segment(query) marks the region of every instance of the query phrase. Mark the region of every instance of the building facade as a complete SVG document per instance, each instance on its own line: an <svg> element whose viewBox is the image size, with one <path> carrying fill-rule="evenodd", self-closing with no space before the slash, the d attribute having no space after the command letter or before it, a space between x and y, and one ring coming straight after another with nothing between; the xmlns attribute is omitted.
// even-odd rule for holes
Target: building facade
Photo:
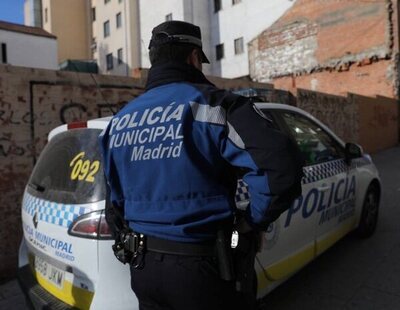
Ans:
<svg viewBox="0 0 400 310"><path fill-rule="evenodd" d="M24 25L29 26L42 27L42 1L40 0L25 0L24 5Z"/></svg>
<svg viewBox="0 0 400 310"><path fill-rule="evenodd" d="M75 59L79 60L92 59L96 60L101 74L132 75L134 68L150 68L148 50L152 29L163 21L172 20L181 20L198 25L202 29L203 48L212 64L202 66L205 74L229 78L235 78L249 75L249 64L247 43L276 21L286 10L292 6L295 0L203 0L199 1L189 0L72 0L65 1L52 0L37 0L41 5L42 22L44 29L56 35L59 41L59 62L69 59ZM31 4L38 2L33 0L25 0ZM27 20L30 11L26 10Z"/></svg>
<svg viewBox="0 0 400 310"><path fill-rule="evenodd" d="M70 0L66 1L52 0L41 0L42 14L42 19L43 29L57 36L58 40L58 64L70 59L79 60L86 60L91 59L90 47L91 43L91 33L90 10L89 11L90 3L88 0Z"/></svg>
<svg viewBox="0 0 400 310"><path fill-rule="evenodd" d="M209 14L211 17L210 38L211 52L210 59L212 63L211 68L211 75L233 78L249 75L248 43L257 36L264 30L270 26L292 6L295 1L291 0L211 0L209 3Z"/></svg>
<svg viewBox="0 0 400 310"><path fill-rule="evenodd" d="M357 1L359 0L317 2L313 0L297 0L294 6L290 9L271 27L264 30L258 37L251 41L249 46L250 64L250 75L252 79L262 82L271 82L278 88L288 90L294 93L299 88L345 96L349 93L353 93L369 96L379 95L394 98L399 98L399 30L398 13L398 1L389 0L375 1Z"/></svg>
<svg viewBox="0 0 400 310"><path fill-rule="evenodd" d="M92 48L92 57L97 61L100 71L105 74L109 74L127 76L131 75L131 71L135 68L141 67L140 60L140 49L139 30L138 23L139 19L138 10L138 0L133 0L129 1L123 0L91 0L92 41L91 50Z"/></svg>
<svg viewBox="0 0 400 310"><path fill-rule="evenodd" d="M203 69L206 74L228 78L235 78L249 75L249 66L247 46L248 42L257 36L274 22L289 8L293 5L294 1L288 0L207 0L198 1L188 0L140 0L140 11L141 61L142 67L146 68L150 66L147 48L151 37L151 31L154 26L166 20L181 20L198 25L202 31L204 50L210 61L211 65L204 65Z"/></svg>
<svg viewBox="0 0 400 310"><path fill-rule="evenodd" d="M9 64L15 66L21 66L34 68L53 69L58 69L57 54L57 38L53 35L37 27L32 27L0 21L0 64Z"/></svg>

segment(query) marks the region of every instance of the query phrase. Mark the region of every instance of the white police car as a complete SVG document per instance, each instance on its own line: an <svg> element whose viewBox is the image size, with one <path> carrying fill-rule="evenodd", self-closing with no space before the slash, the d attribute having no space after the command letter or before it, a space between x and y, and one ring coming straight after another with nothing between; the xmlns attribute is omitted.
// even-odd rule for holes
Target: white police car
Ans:
<svg viewBox="0 0 400 310"><path fill-rule="evenodd" d="M46 305L50 308L65 309L72 307L84 309L138 309L137 301L131 290L129 268L116 261L111 249L113 242L104 217L105 189L97 141L97 137L111 118L103 118L79 124L64 125L56 128L49 134L49 142L43 151L34 169L24 194L22 206L23 237L19 255L19 276L20 284L32 304L38 308ZM324 251L349 232L355 230L362 237L368 237L374 232L377 222L381 188L377 170L368 155L362 153L361 148L354 144L345 144L323 124L304 111L287 105L259 103L257 107L269 118L273 119L280 129L287 132L297 141L306 161L302 196L297 199L289 210L282 214L278 220L272 224L264 235L262 251L257 255L256 264L258 298L262 297ZM238 208L244 208L250 198L245 184L240 180L237 194Z"/></svg>

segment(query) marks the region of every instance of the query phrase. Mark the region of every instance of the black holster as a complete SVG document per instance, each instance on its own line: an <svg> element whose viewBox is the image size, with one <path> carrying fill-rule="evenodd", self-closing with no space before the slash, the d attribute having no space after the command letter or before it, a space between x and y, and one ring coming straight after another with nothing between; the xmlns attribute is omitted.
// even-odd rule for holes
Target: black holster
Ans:
<svg viewBox="0 0 400 310"><path fill-rule="evenodd" d="M233 259L231 245L231 238L233 232L221 229L217 233L216 246L216 250L218 262L219 271L221 279L228 281L233 281L235 278L234 264Z"/></svg>
<svg viewBox="0 0 400 310"><path fill-rule="evenodd" d="M234 267L236 275L236 288L238 292L242 292L245 294L249 293L254 294L256 281L257 281L254 266L256 253L258 252L259 248L259 233L255 231L251 231L251 232L239 234L239 241L237 247L233 251L233 257Z"/></svg>

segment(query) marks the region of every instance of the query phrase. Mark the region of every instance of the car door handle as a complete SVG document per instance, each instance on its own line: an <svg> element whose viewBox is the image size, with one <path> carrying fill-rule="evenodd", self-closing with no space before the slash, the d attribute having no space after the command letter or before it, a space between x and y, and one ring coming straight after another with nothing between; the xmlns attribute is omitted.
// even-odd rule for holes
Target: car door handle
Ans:
<svg viewBox="0 0 400 310"><path fill-rule="evenodd" d="M322 187L318 187L317 189L322 192L324 192L330 189L330 187L328 186L320 186Z"/></svg>

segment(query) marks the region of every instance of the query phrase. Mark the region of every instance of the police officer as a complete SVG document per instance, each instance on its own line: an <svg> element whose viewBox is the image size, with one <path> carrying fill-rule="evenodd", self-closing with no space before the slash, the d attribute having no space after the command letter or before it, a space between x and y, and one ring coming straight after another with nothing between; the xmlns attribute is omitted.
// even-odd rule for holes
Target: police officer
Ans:
<svg viewBox="0 0 400 310"><path fill-rule="evenodd" d="M202 63L210 63L203 51L200 27L181 21L167 21L154 28L149 46L149 55L152 66L149 72L145 93L126 105L112 120L100 138L103 155L105 172L111 192L111 199L115 209L121 212L135 236L132 250L135 254L131 260L131 286L139 301L140 309L235 309L240 304L237 299L235 279L229 275L221 275L221 258L224 264L230 264L228 245L223 249L222 258L215 249L221 231L231 233L235 211L234 195L239 170L249 187L251 202L245 213L235 225L240 232L263 231L286 209L301 191L300 181L302 174L301 163L295 143L277 129L271 120L263 116L248 99L217 88L202 75ZM107 220L113 222L113 215L109 210ZM222 243L231 241L227 237Z"/></svg>

